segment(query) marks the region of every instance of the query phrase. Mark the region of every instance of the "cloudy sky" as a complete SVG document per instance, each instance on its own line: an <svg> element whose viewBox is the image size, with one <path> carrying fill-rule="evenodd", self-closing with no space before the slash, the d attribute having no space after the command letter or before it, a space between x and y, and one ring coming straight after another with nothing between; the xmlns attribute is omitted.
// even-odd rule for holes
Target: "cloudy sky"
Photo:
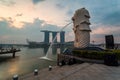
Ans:
<svg viewBox="0 0 120 80"><path fill-rule="evenodd" d="M0 43L26 43L26 39L28 39L34 41L43 41L44 37L42 32L39 31L42 30L47 30L58 31L63 27L70 22L71 22L71 18L76 10L80 8L85 7L89 12L91 16L90 23L91 21L91 25L90 26L92 30L91 35L91 41L93 41L93 40L97 43L104 43L104 36L108 34L113 34L115 38L115 42L120 42L120 0L0 0ZM72 24L70 25L63 30L66 31L66 41L70 41L74 40L74 34L72 30L73 25ZM59 34L58 37L59 39Z"/></svg>

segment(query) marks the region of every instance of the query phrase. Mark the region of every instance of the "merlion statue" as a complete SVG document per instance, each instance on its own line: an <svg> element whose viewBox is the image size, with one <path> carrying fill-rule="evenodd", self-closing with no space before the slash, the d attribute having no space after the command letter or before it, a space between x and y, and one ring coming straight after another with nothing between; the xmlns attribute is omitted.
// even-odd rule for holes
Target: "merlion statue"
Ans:
<svg viewBox="0 0 120 80"><path fill-rule="evenodd" d="M91 30L89 26L90 24L90 20L89 22L90 16L88 10L84 9L86 8L83 8L76 10L74 16L72 17L73 23L74 25L73 30L75 34L75 36L74 47L79 48L84 48L89 46L90 42L90 34Z"/></svg>

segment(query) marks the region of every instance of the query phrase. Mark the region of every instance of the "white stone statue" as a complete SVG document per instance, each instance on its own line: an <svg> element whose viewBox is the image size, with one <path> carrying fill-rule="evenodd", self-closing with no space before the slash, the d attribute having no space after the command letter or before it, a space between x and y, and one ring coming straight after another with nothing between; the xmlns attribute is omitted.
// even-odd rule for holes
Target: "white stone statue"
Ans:
<svg viewBox="0 0 120 80"><path fill-rule="evenodd" d="M74 16L72 17L73 23L74 25L73 30L75 34L75 36L74 47L79 48L84 48L89 46L90 42L90 34L91 30L89 26L90 25L90 21L89 20L90 16L88 10L84 9L86 8L83 8L76 10Z"/></svg>

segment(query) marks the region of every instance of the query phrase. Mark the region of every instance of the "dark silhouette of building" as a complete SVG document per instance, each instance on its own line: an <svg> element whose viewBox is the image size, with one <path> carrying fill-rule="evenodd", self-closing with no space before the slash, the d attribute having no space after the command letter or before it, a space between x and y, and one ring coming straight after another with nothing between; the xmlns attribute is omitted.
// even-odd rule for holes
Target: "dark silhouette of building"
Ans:
<svg viewBox="0 0 120 80"><path fill-rule="evenodd" d="M114 49L114 40L113 35L106 35L105 37L106 45L106 49Z"/></svg>

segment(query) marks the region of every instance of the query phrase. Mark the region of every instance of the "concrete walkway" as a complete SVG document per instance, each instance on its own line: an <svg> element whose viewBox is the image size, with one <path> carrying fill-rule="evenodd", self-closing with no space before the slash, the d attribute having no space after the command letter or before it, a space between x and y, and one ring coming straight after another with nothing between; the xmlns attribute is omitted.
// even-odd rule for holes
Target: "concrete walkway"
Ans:
<svg viewBox="0 0 120 80"><path fill-rule="evenodd" d="M103 64L88 63L85 63L81 64L77 64L69 66L70 65L63 66L61 67L57 66L53 67L52 71L48 71L48 69L44 69L39 71L37 76L34 76L34 73L31 73L21 77L19 77L19 80L120 80L120 66L116 67L103 65Z"/></svg>

